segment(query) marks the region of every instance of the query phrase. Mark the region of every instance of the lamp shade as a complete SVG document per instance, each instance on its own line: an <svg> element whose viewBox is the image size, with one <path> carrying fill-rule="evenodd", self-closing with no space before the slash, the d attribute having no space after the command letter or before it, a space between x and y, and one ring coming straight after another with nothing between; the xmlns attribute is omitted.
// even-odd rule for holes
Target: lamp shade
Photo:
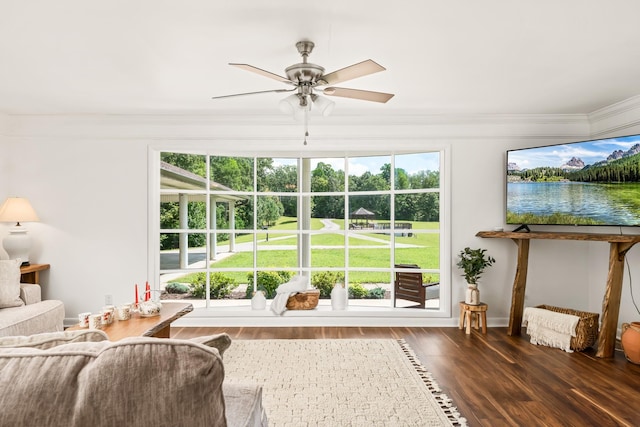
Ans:
<svg viewBox="0 0 640 427"><path fill-rule="evenodd" d="M286 97L279 102L279 107L282 112L288 114L294 114L299 108L300 100L297 94L293 94Z"/></svg>
<svg viewBox="0 0 640 427"><path fill-rule="evenodd" d="M13 222L17 223L24 222L36 222L40 220L33 208L27 199L18 197L8 197L0 208L0 222Z"/></svg>
<svg viewBox="0 0 640 427"><path fill-rule="evenodd" d="M315 106L324 117L329 116L333 110L335 103L327 98L315 94L311 97Z"/></svg>
<svg viewBox="0 0 640 427"><path fill-rule="evenodd" d="M14 222L17 224L9 230L9 235L4 238L3 243L3 247L11 259L20 259L23 265L29 265L29 254L31 246L31 239L27 232L26 227L20 225L20 222L35 222L40 220L28 200L24 198L15 197L11 197L6 199L2 206L0 206L0 222Z"/></svg>

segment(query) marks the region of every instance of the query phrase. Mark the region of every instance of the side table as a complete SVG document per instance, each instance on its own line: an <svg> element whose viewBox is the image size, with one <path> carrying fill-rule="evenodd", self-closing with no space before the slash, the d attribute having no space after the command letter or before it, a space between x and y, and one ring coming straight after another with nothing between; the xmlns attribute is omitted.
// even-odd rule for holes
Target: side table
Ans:
<svg viewBox="0 0 640 427"><path fill-rule="evenodd" d="M475 305L468 304L461 300L460 305L460 312L459 329L464 329L466 323L466 334L470 334L472 325L475 329L479 329L481 323L483 335L487 333L486 314L488 307L487 303L482 303Z"/></svg>
<svg viewBox="0 0 640 427"><path fill-rule="evenodd" d="M21 283L40 284L40 280L39 275L40 271L48 270L50 268L50 264L29 264L31 265L21 266L20 268L21 276L20 281Z"/></svg>

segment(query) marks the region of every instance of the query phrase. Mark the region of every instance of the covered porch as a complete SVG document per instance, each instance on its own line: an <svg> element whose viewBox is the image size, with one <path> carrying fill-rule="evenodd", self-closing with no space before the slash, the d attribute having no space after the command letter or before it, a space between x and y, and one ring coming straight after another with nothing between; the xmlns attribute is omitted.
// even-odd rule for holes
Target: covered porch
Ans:
<svg viewBox="0 0 640 427"><path fill-rule="evenodd" d="M209 228L210 232L207 238L209 239L209 251L203 255L200 250L195 256L200 259L216 260L218 252L217 237L217 204L221 202L228 205L228 213L229 229L235 230L235 212L236 206L249 200L250 196L223 194L232 190L228 187L166 162L161 162L160 169L161 203L178 203L179 215L179 227L177 231L179 235L178 256L177 266L167 265L160 268L186 268L191 264L188 241L189 228L188 219L188 202L205 202L209 197L210 206L208 217ZM235 252L235 233L229 233L229 244L224 248L229 252Z"/></svg>

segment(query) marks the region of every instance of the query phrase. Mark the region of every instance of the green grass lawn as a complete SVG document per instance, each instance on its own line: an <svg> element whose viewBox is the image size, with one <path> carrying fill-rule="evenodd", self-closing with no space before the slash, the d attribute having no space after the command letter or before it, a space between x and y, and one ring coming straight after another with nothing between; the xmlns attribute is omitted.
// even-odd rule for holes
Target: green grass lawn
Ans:
<svg viewBox="0 0 640 427"><path fill-rule="evenodd" d="M286 232L292 230L298 230L295 218L282 217L269 230L269 240L266 241L267 233L261 232L257 234L258 243L257 268L278 268L295 271L298 265L297 243L298 235ZM391 268L391 252L388 246L391 239L391 235L371 232L365 232L348 236L349 252L348 268ZM412 237L395 236L396 245L407 244L411 247L396 247L394 264L416 264L422 268L431 269L439 269L439 233L413 233ZM332 220L341 227L342 231L313 234L311 238L311 268L345 268L344 231L344 220ZM211 264L212 269L230 269L225 274L231 276L240 283L246 283L248 271L233 271L234 269L253 269L253 252L239 252ZM371 283L391 283L390 272L362 271L349 271L350 282ZM412 222L413 230L438 230L438 223L427 222ZM253 234L237 236L236 243L253 242ZM323 225L320 219L314 218L311 221L311 230L321 230ZM288 245L293 249L259 250L274 245ZM436 275L432 275L433 281L438 280ZM367 246L383 246L368 249ZM219 242L220 246L229 242ZM326 246L331 248L320 248Z"/></svg>
<svg viewBox="0 0 640 427"><path fill-rule="evenodd" d="M390 268L390 251L386 249L349 248L349 268ZM437 246L430 248L400 248L395 251L396 263L409 264L417 264L422 268L437 269L439 265L439 248ZM269 250L267 251L259 251L257 255L257 268L281 268L285 270L297 270L298 263L297 250ZM326 267L337 268L344 267L344 249L311 249L311 266L317 268ZM213 269L224 269L253 268L253 252L240 252L210 264ZM371 283L388 283L390 279L389 273L385 272L364 271L360 272L352 271L349 276L352 281ZM246 282L247 272L229 271L225 273L242 283Z"/></svg>

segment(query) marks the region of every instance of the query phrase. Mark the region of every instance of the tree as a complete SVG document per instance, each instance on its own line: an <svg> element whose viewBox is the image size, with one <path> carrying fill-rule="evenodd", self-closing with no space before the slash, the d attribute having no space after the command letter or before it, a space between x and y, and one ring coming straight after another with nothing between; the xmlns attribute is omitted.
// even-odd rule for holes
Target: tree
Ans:
<svg viewBox="0 0 640 427"><path fill-rule="evenodd" d="M274 171L273 160L272 158L257 158L256 176L257 186L258 191L267 191L266 189L270 188L269 177ZM273 191L280 191L278 190L270 190Z"/></svg>
<svg viewBox="0 0 640 427"><path fill-rule="evenodd" d="M344 175L344 171L335 171L332 166L323 162L319 162L316 168L312 171L311 178L311 188L312 192L337 192L343 190ZM319 218L337 218L344 217L344 197L331 197L319 196L313 198L312 217Z"/></svg>
<svg viewBox="0 0 640 427"><path fill-rule="evenodd" d="M297 174L297 166L293 165L282 165L277 167L272 168L270 172L265 174L264 181L264 185L259 185L258 190L261 191L284 192L292 192L294 195L297 190L298 177ZM297 217L297 200L295 196L291 197L281 197L279 201L282 205L284 209L283 215L291 217Z"/></svg>
<svg viewBox="0 0 640 427"><path fill-rule="evenodd" d="M284 209L278 198L273 196L258 197L257 214L258 220L258 224L269 226L274 224L282 215L284 211Z"/></svg>
<svg viewBox="0 0 640 427"><path fill-rule="evenodd" d="M343 191L343 182L344 174L339 174L333 169L331 165L320 161L311 174L311 190L314 192L328 192Z"/></svg>
<svg viewBox="0 0 640 427"><path fill-rule="evenodd" d="M404 169L398 168L396 168L395 177L395 188L398 189L407 189L411 188L409 176Z"/></svg>
<svg viewBox="0 0 640 427"><path fill-rule="evenodd" d="M389 183L381 174L375 175L368 171L359 176L354 175L350 175L349 185L351 191L380 191L389 189Z"/></svg>
<svg viewBox="0 0 640 427"><path fill-rule="evenodd" d="M297 166L293 165L281 165L270 170L269 173L265 173L263 185L259 185L258 190L260 191L283 192L292 192L297 191L297 185L298 181L297 172Z"/></svg>
<svg viewBox="0 0 640 427"><path fill-rule="evenodd" d="M211 169L211 180L237 191L253 191L253 178L254 174L253 167L253 158L231 157L218 156L220 157L210 157Z"/></svg>

